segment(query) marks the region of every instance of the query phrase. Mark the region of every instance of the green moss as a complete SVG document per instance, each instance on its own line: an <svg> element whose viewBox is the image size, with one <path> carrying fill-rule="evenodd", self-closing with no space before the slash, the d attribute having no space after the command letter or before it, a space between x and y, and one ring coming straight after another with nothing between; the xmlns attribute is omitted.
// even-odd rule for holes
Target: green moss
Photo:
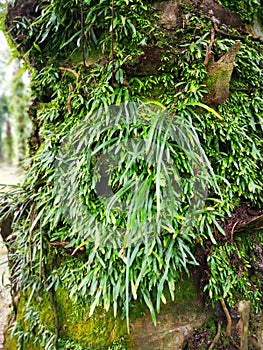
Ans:
<svg viewBox="0 0 263 350"><path fill-rule="evenodd" d="M240 47L240 42L237 42L236 44L229 48L227 52L216 62L212 60L208 63L207 67L210 78L209 77L207 85L208 89L208 103L212 103L221 104L225 102L229 96L230 92L229 90L231 78L234 66L236 55Z"/></svg>
<svg viewBox="0 0 263 350"><path fill-rule="evenodd" d="M69 297L69 293L61 288L56 292L55 297L60 328L59 333L61 341L68 341L79 344L85 345L85 349L90 348L96 348L101 349L119 341L127 332L126 325L126 321L119 315L115 318L112 310L106 313L102 308L97 308L92 317L88 318L89 310L89 306L83 302L76 304ZM55 323L54 312L50 302L48 293L42 290L41 295L34 295L31 300L29 293L25 293L21 296L18 308L17 319L17 328L15 332L16 336L11 338L8 333L6 343L6 349L17 349L38 350L42 348L40 344L34 345L34 334L40 334L38 327L40 326L52 335L55 333ZM37 314L39 314L39 324L36 328L35 325L36 319L31 319Z"/></svg>
<svg viewBox="0 0 263 350"><path fill-rule="evenodd" d="M90 318L88 317L89 313L89 304L83 300L76 303L70 298L67 290L60 288L55 292L55 298L57 309L59 324L59 332L60 342L64 343L68 342L85 346L85 349L100 349L107 348L114 344L121 346L123 337L127 335L126 321L119 312L115 319L111 308L107 313L103 308L98 307ZM34 334L40 331L36 328L32 328L31 319L28 315L32 309L39 313L39 322L52 333L51 334L55 332L54 317L54 312L50 302L48 293L42 290L41 295L35 295L30 299L30 292L25 293L21 296L18 308L17 323L25 337L22 341L19 341L17 336L11 339L9 334L7 337L8 350L19 349L18 343L23 344L21 349L33 350L41 348L39 344L34 345ZM186 304L188 309L192 307L196 307L196 288L192 279L186 279L178 283L174 303L169 298L169 291L164 292L167 296L167 305L164 305L163 310L168 313L176 307L176 312L181 312ZM133 302L131 305L131 323L147 314L145 303ZM27 334L33 338L26 341ZM126 340L133 341L126 337Z"/></svg>
<svg viewBox="0 0 263 350"><path fill-rule="evenodd" d="M57 292L55 298L56 298L57 308L59 319L59 323L61 327L60 332L60 336L64 339L69 339L89 345L104 346L118 339L126 333L126 322L119 315L115 318L111 309L108 313L102 308L98 307L95 311L91 318L88 317L89 313L89 305L82 302L76 305L70 298L68 292L60 288Z"/></svg>
<svg viewBox="0 0 263 350"><path fill-rule="evenodd" d="M101 52L97 51L96 49L92 49L89 53L87 57L85 57L85 62L87 67L88 66L94 64L100 57L101 59ZM83 64L83 59L82 54L80 51L76 51L69 56L69 59L71 63L73 66L76 65Z"/></svg>
<svg viewBox="0 0 263 350"><path fill-rule="evenodd" d="M185 279L179 283L177 285L175 297L175 301L179 303L183 303L188 302L186 303L192 302L196 302L197 298L197 293L196 286L193 280L189 278L187 278Z"/></svg>
<svg viewBox="0 0 263 350"><path fill-rule="evenodd" d="M16 322L14 332L15 336L11 337L9 333L6 341L7 349L17 349L38 350L42 348L41 341L45 342L48 338L52 338L55 330L54 321L54 313L50 303L48 293L41 291L41 295L35 295L31 298L29 290L22 294L18 305ZM37 333L41 335L40 337L36 337Z"/></svg>
<svg viewBox="0 0 263 350"><path fill-rule="evenodd" d="M6 334L5 339L5 343L3 347L3 350L18 350L19 348L19 344L16 338L17 337L11 337L11 335L10 334ZM23 342L22 348L20 349L33 350L42 350L37 346L36 346L29 342Z"/></svg>
<svg viewBox="0 0 263 350"><path fill-rule="evenodd" d="M18 349L17 340L15 337L11 337L10 332L6 332L5 335L5 342L3 346L3 350L16 350Z"/></svg>
<svg viewBox="0 0 263 350"><path fill-rule="evenodd" d="M211 75L207 82L207 88L209 92L209 96L208 101L210 103L221 103L225 101L228 98L229 94L229 85L231 73L228 68L223 68Z"/></svg>
<svg viewBox="0 0 263 350"><path fill-rule="evenodd" d="M130 304L130 318L131 322L136 320L136 319L141 317L144 316L147 309L147 307L145 303L133 301Z"/></svg>
<svg viewBox="0 0 263 350"><path fill-rule="evenodd" d="M246 22L250 23L254 20L254 15L260 7L260 1L258 0L234 0L236 1L230 0L232 1L226 0L221 0L222 5L227 7L232 11L238 13L241 18Z"/></svg>

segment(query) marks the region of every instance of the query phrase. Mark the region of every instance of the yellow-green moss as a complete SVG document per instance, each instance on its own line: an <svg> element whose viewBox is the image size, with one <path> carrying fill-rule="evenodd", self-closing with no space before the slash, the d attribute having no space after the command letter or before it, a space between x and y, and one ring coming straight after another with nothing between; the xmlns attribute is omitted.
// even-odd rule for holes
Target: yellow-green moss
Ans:
<svg viewBox="0 0 263 350"><path fill-rule="evenodd" d="M5 342L3 348L3 350L16 350L18 349L17 340L15 337L11 337L10 332L6 332L5 337Z"/></svg>
<svg viewBox="0 0 263 350"><path fill-rule="evenodd" d="M127 333L126 325L126 321L122 319L121 314L114 317L112 309L107 313L103 308L98 307L95 311L91 318L88 317L89 313L89 306L87 302L86 306L83 301L78 304L76 304L70 299L67 291L60 288L55 295L60 327L60 336L64 339L69 339L89 345L104 346L110 344L122 336Z"/></svg>
<svg viewBox="0 0 263 350"><path fill-rule="evenodd" d="M54 295L57 309L59 328L59 338L63 341L69 341L83 346L87 349L101 349L106 348L116 341L127 336L126 320L119 313L115 319L112 308L107 313L103 308L98 307L90 318L88 317L89 313L89 304L81 300L76 303L70 298L67 290L59 288ZM47 331L51 334L55 334L55 318L54 311L51 304L49 294L45 291L41 291L41 294L35 295L30 300L30 293L26 292L21 296L18 308L17 321L21 331L28 333L32 337L32 341L23 341L23 345L22 349L31 350L41 350L40 344L34 346L34 334L39 334L39 329L31 329L30 318L26 321L26 314L30 307L38 313L40 322ZM196 304L196 287L191 279L186 279L179 283L176 290L175 299L175 304L169 299L167 290L167 304L163 307L166 311L176 306L177 311L182 308L187 304L188 308ZM141 317L144 316L146 307L143 303L137 302L131 303L131 320L132 322ZM8 347L4 348L10 350L18 349L18 340L15 338L10 339L10 334L8 334L6 343Z"/></svg>
<svg viewBox="0 0 263 350"><path fill-rule="evenodd" d="M55 298L59 324L59 337L63 340L69 340L84 345L82 346L93 347L100 349L113 343L127 333L126 322L119 314L115 319L112 308L108 313L104 309L98 307L95 311L92 317L88 318L89 312L89 304L84 304L83 300L76 304L70 299L69 294L66 290L59 288L55 294ZM40 350L41 348L38 343L37 347L33 344L34 340L34 333L40 335L39 330L34 327L32 330L31 318L27 319L25 318L30 307L39 314L39 321L50 334L55 334L55 317L48 293L42 290L40 295L34 295L30 300L30 292L25 292L21 297L19 303L16 323L20 331L27 333L32 337L32 341L27 342L23 341L23 345L22 349L31 350ZM11 339L8 333L6 342L8 350L18 349L18 338L14 337Z"/></svg>
<svg viewBox="0 0 263 350"><path fill-rule="evenodd" d="M196 286L193 280L194 279L186 278L184 280L177 284L176 288L175 297L175 302L181 303L182 302L187 302L187 303L191 301L194 302L197 300L197 293Z"/></svg>

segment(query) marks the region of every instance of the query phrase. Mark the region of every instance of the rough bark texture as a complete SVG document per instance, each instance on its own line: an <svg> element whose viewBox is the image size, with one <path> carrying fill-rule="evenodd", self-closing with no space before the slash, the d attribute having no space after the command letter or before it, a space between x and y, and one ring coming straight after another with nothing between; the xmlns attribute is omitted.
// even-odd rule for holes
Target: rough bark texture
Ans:
<svg viewBox="0 0 263 350"><path fill-rule="evenodd" d="M237 42L234 46L230 48L228 52L224 55L217 61L214 63L212 58L209 63L208 61L207 69L210 76L210 81L208 82L209 92L207 98L207 103L211 105L216 104L214 105L222 104L226 101L229 96L229 92L231 77L233 71L235 60L236 55L240 47L241 43Z"/></svg>
<svg viewBox="0 0 263 350"><path fill-rule="evenodd" d="M221 5L216 1L206 0L202 0L204 1L199 1L200 11L202 13L207 16L209 16L212 20L217 22L220 25L225 26L223 25L230 27L230 28L234 28L242 32L246 31L246 29L245 25L238 14L232 12L228 9Z"/></svg>
<svg viewBox="0 0 263 350"><path fill-rule="evenodd" d="M249 326L250 312L251 302L249 301L244 301L246 300L239 302L238 306L238 310L241 316L241 318L237 327L240 331L240 339L241 337L240 346L240 350L248 350L248 346Z"/></svg>
<svg viewBox="0 0 263 350"><path fill-rule="evenodd" d="M249 221L249 222L242 224L237 227L236 232L244 232L249 233L250 231L261 230L263 227L263 215L260 215L260 216L254 219Z"/></svg>

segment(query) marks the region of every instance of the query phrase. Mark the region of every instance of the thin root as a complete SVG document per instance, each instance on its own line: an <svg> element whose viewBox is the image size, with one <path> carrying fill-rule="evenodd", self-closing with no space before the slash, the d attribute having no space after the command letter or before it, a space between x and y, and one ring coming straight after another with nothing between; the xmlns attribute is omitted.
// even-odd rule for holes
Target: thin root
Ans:
<svg viewBox="0 0 263 350"><path fill-rule="evenodd" d="M232 320L228 310L225 303L224 298L222 298L220 299L221 305L226 316L227 322L227 326L225 334L228 337L232 336L231 335L232 324Z"/></svg>
<svg viewBox="0 0 263 350"><path fill-rule="evenodd" d="M212 47L214 43L215 37L215 31L212 27L211 32L211 37L209 45L207 45L206 50L206 56L204 62L205 65L207 66L211 59L212 51Z"/></svg>
<svg viewBox="0 0 263 350"><path fill-rule="evenodd" d="M208 350L212 350L218 341L220 337L221 329L221 322L218 322L217 332L211 344L210 345Z"/></svg>
<svg viewBox="0 0 263 350"><path fill-rule="evenodd" d="M61 71L65 71L70 73L74 75L76 77L77 83L79 79L79 74L72 69L65 67L59 67L58 69Z"/></svg>

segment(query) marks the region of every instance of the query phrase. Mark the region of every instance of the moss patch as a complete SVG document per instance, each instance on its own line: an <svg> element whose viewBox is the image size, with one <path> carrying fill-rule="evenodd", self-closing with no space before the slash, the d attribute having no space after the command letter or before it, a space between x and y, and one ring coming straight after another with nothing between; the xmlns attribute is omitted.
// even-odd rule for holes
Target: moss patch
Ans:
<svg viewBox="0 0 263 350"><path fill-rule="evenodd" d="M71 339L78 342L92 346L96 345L100 347L111 344L114 341L118 339L126 333L126 321L119 315L115 318L111 309L108 313L102 308L97 308L91 318L88 317L89 313L89 306L87 302L86 305L83 301L77 305L69 298L68 292L60 288L55 295L57 305L60 328L60 336L64 339Z"/></svg>
<svg viewBox="0 0 263 350"><path fill-rule="evenodd" d="M229 86L233 70L236 55L242 43L238 42L230 48L229 51L216 62L209 62L207 69L210 77L208 83L208 90L209 92L207 98L207 102L210 104L221 104L225 102L229 96Z"/></svg>

